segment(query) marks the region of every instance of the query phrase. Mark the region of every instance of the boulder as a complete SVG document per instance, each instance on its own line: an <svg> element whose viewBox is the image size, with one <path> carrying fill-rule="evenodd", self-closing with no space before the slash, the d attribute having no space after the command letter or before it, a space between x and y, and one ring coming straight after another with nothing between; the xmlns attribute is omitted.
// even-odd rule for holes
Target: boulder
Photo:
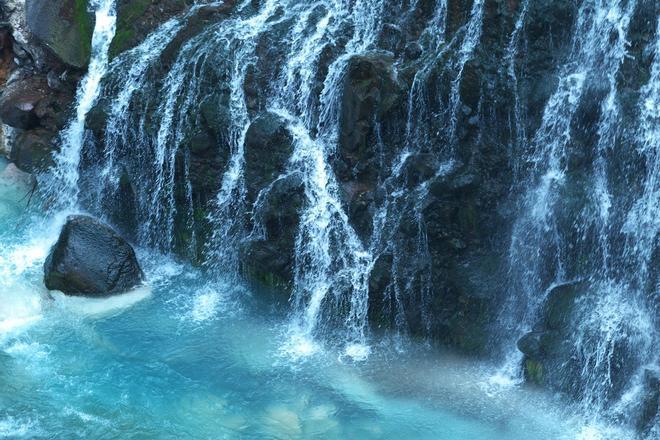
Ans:
<svg viewBox="0 0 660 440"><path fill-rule="evenodd" d="M58 240L51 250L44 267L46 287L50 290L58 290L68 295L79 296L103 297L128 291L142 283L144 276L132 247L111 228L95 219L88 216L77 215L69 217L61 232Z"/></svg>
<svg viewBox="0 0 660 440"><path fill-rule="evenodd" d="M48 130L40 129L25 131L17 135L13 142L9 157L21 170L31 173L34 173L45 170L53 164L53 150L54 152L53 139L56 134Z"/></svg>
<svg viewBox="0 0 660 440"><path fill-rule="evenodd" d="M45 99L49 95L47 82L37 77L32 77L26 79L13 82L7 85L0 96L0 119L6 124L13 127L28 130L39 126L39 118L37 114L39 103Z"/></svg>
<svg viewBox="0 0 660 440"><path fill-rule="evenodd" d="M0 96L0 118L6 125L25 130L31 130L37 128L46 128L52 132L56 132L63 128L68 118L68 109L73 97L73 87L66 87L56 91L50 87L47 75L37 75L11 82L5 87Z"/></svg>
<svg viewBox="0 0 660 440"><path fill-rule="evenodd" d="M90 61L92 35L94 26L91 14L88 10L88 2L84 0L26 0L26 23L30 32L56 55L60 60L69 65L78 68L82 68Z"/></svg>
<svg viewBox="0 0 660 440"><path fill-rule="evenodd" d="M35 188L37 184L37 180L33 175L20 170L14 163L9 163L0 173L0 180L13 185L20 191L27 193Z"/></svg>
<svg viewBox="0 0 660 440"><path fill-rule="evenodd" d="M576 301L585 294L586 288L586 283L582 281L574 281L560 284L551 288L548 294L547 299L542 312L544 320L545 327L551 330L560 331L566 331L570 325L573 318L573 314Z"/></svg>

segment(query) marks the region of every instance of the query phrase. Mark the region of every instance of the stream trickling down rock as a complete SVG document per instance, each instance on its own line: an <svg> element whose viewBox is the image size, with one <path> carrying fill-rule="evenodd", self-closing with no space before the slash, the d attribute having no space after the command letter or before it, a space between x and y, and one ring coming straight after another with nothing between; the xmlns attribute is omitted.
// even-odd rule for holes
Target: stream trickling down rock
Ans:
<svg viewBox="0 0 660 440"><path fill-rule="evenodd" d="M161 25L133 48L109 57L118 22L115 0L90 1L95 17L89 66L78 86L75 111L61 133L52 166L39 174L37 193L9 164L0 163L0 438L238 438L653 439L660 435L658 333L660 277L660 16L656 2L641 0L524 1L280 0L199 3ZM43 263L68 214L81 212L101 218L134 243L148 282L133 292L105 299L70 298L43 287Z"/></svg>

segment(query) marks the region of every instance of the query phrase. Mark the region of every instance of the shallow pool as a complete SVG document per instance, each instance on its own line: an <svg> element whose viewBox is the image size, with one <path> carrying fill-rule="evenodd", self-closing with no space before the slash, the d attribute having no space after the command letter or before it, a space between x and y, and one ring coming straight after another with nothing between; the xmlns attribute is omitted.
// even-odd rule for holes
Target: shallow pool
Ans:
<svg viewBox="0 0 660 440"><path fill-rule="evenodd" d="M465 360L410 342L401 350L393 350L387 338L373 341L368 356L349 357L315 341L291 341L286 311L261 301L261 296L236 283L213 280L189 266L143 250L139 252L150 286L107 300L68 298L45 290L42 283L42 264L66 215L48 218L33 208L26 208L26 186L0 179L0 438L173 439L263 438L268 439L320 438L325 439L567 439L630 438L627 434L585 419L553 397L498 378L496 367Z"/></svg>

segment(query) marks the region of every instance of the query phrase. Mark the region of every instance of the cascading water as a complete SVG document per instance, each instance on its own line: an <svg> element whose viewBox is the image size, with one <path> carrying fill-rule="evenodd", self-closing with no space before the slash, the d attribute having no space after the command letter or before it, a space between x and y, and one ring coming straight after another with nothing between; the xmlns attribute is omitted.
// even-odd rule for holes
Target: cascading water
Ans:
<svg viewBox="0 0 660 440"><path fill-rule="evenodd" d="M545 107L542 124L531 141L531 150L528 154L532 169L529 176L538 183L526 194L524 214L517 222L513 232L510 256L511 266L520 268L513 278L523 296L519 296L523 309L511 314L517 320L523 315L522 326L528 328L543 300L541 293L552 282L569 281L571 276L565 273L562 256L563 249L553 208L558 202L567 171L565 158L567 145L571 142L571 123L576 112L588 79L603 72L616 72L625 55L624 47L626 26L634 9L634 2L629 2L628 10L620 11L620 3L607 8L603 5L585 1L578 15L571 59L562 71L557 89ZM604 44L599 36L618 31L619 45ZM555 259L556 263L548 266L548 259Z"/></svg>
<svg viewBox="0 0 660 440"><path fill-rule="evenodd" d="M77 103L75 116L60 135L61 145L59 153L55 155L55 165L53 169L53 181L50 185L52 192L59 204L70 209L75 207L78 202L78 187L80 159L85 133L85 123L87 115L94 105L99 95L101 81L107 71L109 60L109 48L115 34L116 22L115 0L92 0L89 7L94 10L95 22L91 46L91 56L87 73L81 81L76 96Z"/></svg>
<svg viewBox="0 0 660 440"><path fill-rule="evenodd" d="M651 152L658 142L645 123L628 138L624 132L627 128L621 124L619 87L617 81L619 70L627 55L629 25L637 6L635 1L584 1L580 7L569 61L561 70L558 86L545 108L542 123L531 141L528 155L529 173L524 185L530 188L522 201L522 214L515 224L509 256L516 295L507 313L509 318L515 320L518 337L539 323L539 314L554 286L572 282L586 283L588 293L578 301L573 313L572 330L573 334L567 357L576 360L579 378L571 387L589 411L605 411L631 380L620 377L658 363L653 351L657 344L657 287L645 269L657 251L658 230L653 224L635 220L635 210L649 212L658 209L657 200L651 200L645 186L652 183L658 160ZM574 158L577 135L576 119L585 112L583 105L598 105L592 171L581 175ZM647 175L640 195L622 187L616 177L623 155L633 155L635 148L642 153ZM646 115L655 106L649 94L658 84L653 72L639 99L640 115ZM509 360L519 364L521 355L515 354ZM636 207L625 217L625 206ZM602 35L610 35L609 41L603 40ZM636 268L629 273L624 267Z"/></svg>
<svg viewBox="0 0 660 440"><path fill-rule="evenodd" d="M270 240L274 223L291 234L291 259L284 264L291 273L289 323L283 350L296 356L321 352L320 345L336 346L353 360L365 360L372 349L371 323L396 333L396 349L405 349L404 336L415 333L431 339L456 324L443 322L466 312L446 307L457 281L443 283L446 273L470 283L464 290L479 290L478 275L463 268L484 251L465 256L469 247L486 240L470 231L479 210L493 208L469 200L468 194L498 179L474 175L476 170L509 167L512 179L494 186L511 188L499 208L513 218L499 302L503 305L493 325L499 341L490 354L495 358L504 350L506 373L521 380L523 359L515 341L545 325L544 311L555 289L570 286L578 292L570 317L570 344L565 344L567 386L588 414L634 423L630 402L644 391L645 370L657 370L659 161L660 21L648 50L653 61L643 85L631 93L620 86L623 65L631 56L631 24L642 0L583 0L577 4L569 48L553 71L536 126L527 71L519 68L531 47L528 35L539 3L525 1L493 6L489 1L473 0L461 15L455 2L440 0L434 3L378 0L308 2L269 0L237 4L204 3L163 24L140 44L108 63L108 49L115 29L114 2L94 2L97 17L89 72L79 87L77 114L64 131L51 187L65 195L63 206L81 206L114 224L142 246L192 258L217 278L238 280L237 274L254 270L244 256L251 244ZM507 31L495 56L505 61L490 78L477 81L492 33L487 21L506 9ZM263 153L286 156L261 187L253 183L254 168L269 160ZM364 148L375 151L371 175L350 160L364 152L349 145L364 130ZM357 222L351 199L356 194L372 197L366 221ZM510 97L504 108L508 125L499 132L487 126L501 108L487 102ZM488 168L491 157L476 157L479 149L504 151L508 162ZM260 130L271 134L256 156L249 137ZM285 217L286 206L274 205L282 198L297 202L294 215ZM388 91L397 96L390 114L381 110ZM450 341L460 345L472 334L460 328ZM626 186L619 177L626 167L637 170ZM389 34L409 42L403 50L384 37ZM437 224L462 221L460 234ZM346 119L363 117L347 136ZM377 76L377 91L359 88ZM456 302L484 299L471 291ZM632 125L628 113L633 106L638 117Z"/></svg>

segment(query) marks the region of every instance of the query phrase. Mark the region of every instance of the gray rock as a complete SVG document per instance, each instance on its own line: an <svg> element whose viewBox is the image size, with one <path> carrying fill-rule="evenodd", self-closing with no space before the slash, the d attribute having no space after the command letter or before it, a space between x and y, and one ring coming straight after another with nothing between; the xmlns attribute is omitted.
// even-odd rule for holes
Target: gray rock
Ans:
<svg viewBox="0 0 660 440"><path fill-rule="evenodd" d="M13 141L12 147L8 158L11 160L22 170L29 173L35 173L48 169L53 163L53 151L54 153L53 139L54 133L43 129L38 129L20 132Z"/></svg>
<svg viewBox="0 0 660 440"><path fill-rule="evenodd" d="M28 30L56 55L63 62L74 67L81 68L87 64L90 58L93 27L93 19L88 10L86 1L68 0L26 0L26 21Z"/></svg>
<svg viewBox="0 0 660 440"><path fill-rule="evenodd" d="M37 115L37 108L39 104L44 98L48 96L48 87L47 83L39 78L34 77L29 79L15 81L7 85L0 96L0 118L6 124L13 127L29 130L39 125L39 118Z"/></svg>

